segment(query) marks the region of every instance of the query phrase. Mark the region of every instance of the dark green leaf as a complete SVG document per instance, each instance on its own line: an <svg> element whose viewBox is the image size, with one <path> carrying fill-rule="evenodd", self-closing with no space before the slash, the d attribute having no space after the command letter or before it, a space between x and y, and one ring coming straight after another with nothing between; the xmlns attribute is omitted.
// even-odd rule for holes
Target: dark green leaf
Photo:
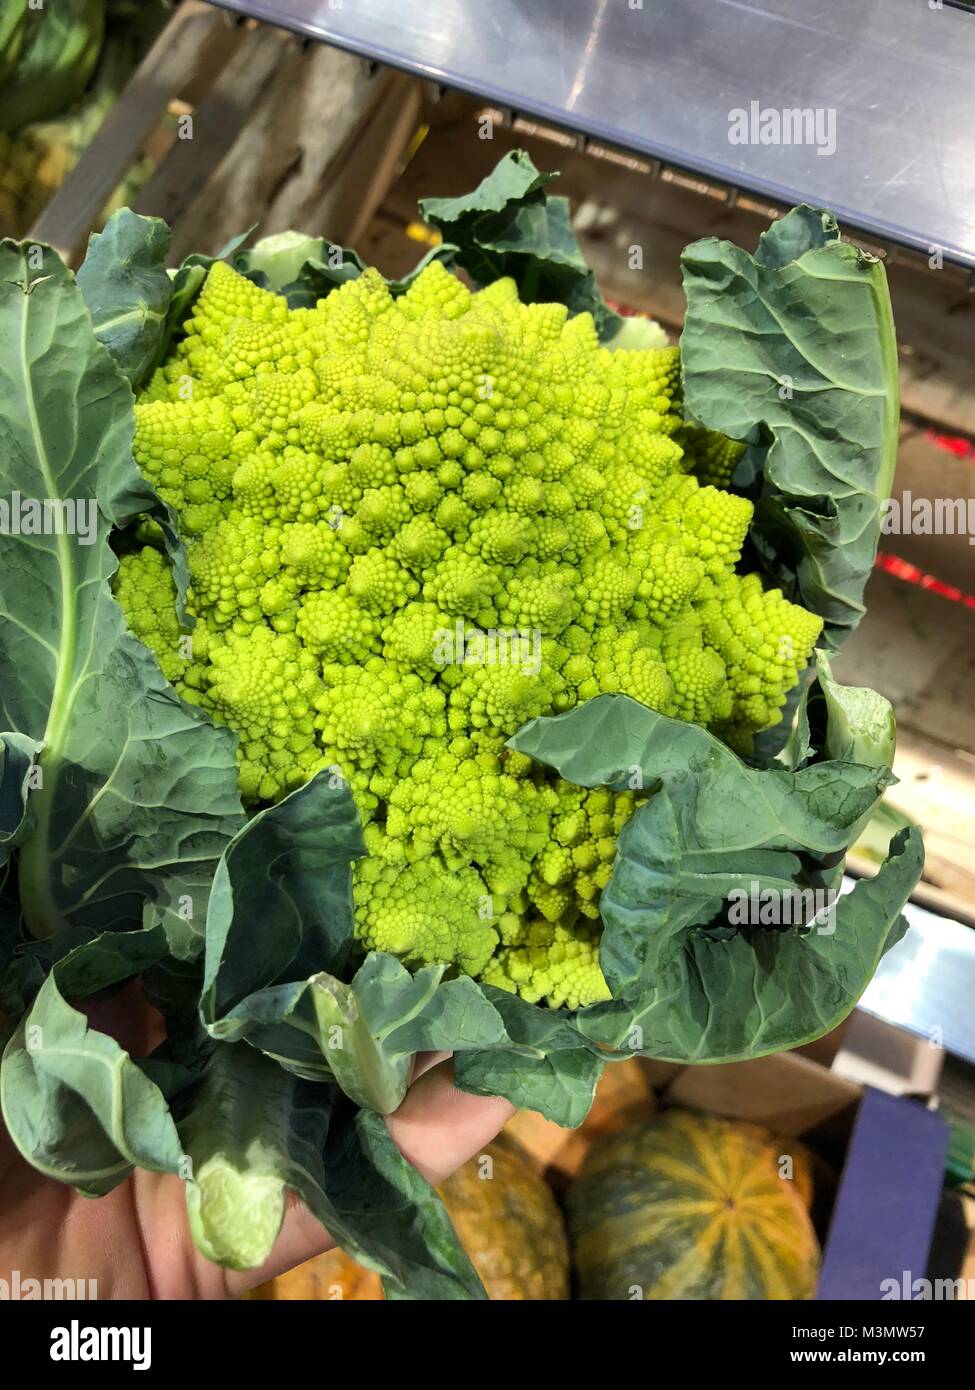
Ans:
<svg viewBox="0 0 975 1390"><path fill-rule="evenodd" d="M573 313L591 312L601 339L612 339L622 324L619 316L608 309L585 262L572 228L568 199L546 195L545 186L556 174L538 172L527 152L511 150L471 194L456 198L428 198L420 201L420 216L443 232L444 240L457 248L456 260L479 288L507 275L515 279L523 303L561 302Z"/></svg>
<svg viewBox="0 0 975 1390"><path fill-rule="evenodd" d="M33 816L29 800L29 785L37 757L37 745L33 740L16 733L0 734L0 865L5 865L16 847L31 833Z"/></svg>
<svg viewBox="0 0 975 1390"><path fill-rule="evenodd" d="M901 937L905 925L900 913L920 875L924 860L920 833L915 826L894 838L888 858L875 878L860 882L833 907L835 931L752 928L717 941L700 931L689 931L682 954L670 961L651 988L636 1002L615 1001L582 1011L576 1018L580 1031L594 1042L664 1060L686 1063L710 1063L752 1059L809 1042L831 1031L848 1015L871 980L883 953Z"/></svg>
<svg viewBox="0 0 975 1390"><path fill-rule="evenodd" d="M89 1027L83 1015L64 1001L53 972L45 981L33 1005L6 1046L0 1068L0 1100L7 1131L24 1158L45 1175L72 1183L90 1195L101 1195L125 1178L134 1166L162 1172L178 1172L182 1149L163 1094L113 1039Z"/></svg>
<svg viewBox="0 0 975 1390"><path fill-rule="evenodd" d="M464 976L440 982L433 988L417 989L417 982L423 983L425 975L433 986L432 970L442 974L439 967L431 967L413 977L412 998L404 992L395 1009L392 1005L398 991L391 987L389 962L394 958L372 954L357 975L355 985L364 1013L373 1023L373 1029L383 1048L390 1055L411 1055L419 1051L460 1051L490 1047L503 1042L505 1038L503 1023L497 1011L485 997L484 991L470 977ZM377 968L367 977L371 962L382 963L384 974L380 979Z"/></svg>
<svg viewBox="0 0 975 1390"><path fill-rule="evenodd" d="M391 1287L397 1297L418 1300L449 1301L487 1298L480 1279L458 1240L439 1195L397 1149L381 1116L368 1110L357 1110L344 1099L338 1106L328 1133L322 1187L329 1208L322 1206L310 1184L298 1189L341 1246L363 1263L383 1274L385 1287Z"/></svg>
<svg viewBox="0 0 975 1390"><path fill-rule="evenodd" d="M148 377L159 353L173 288L165 265L171 242L171 231L162 219L141 216L124 207L113 214L102 232L91 235L85 259L77 273L77 282L91 314L96 337L106 347L134 389Z"/></svg>
<svg viewBox="0 0 975 1390"><path fill-rule="evenodd" d="M758 263L771 269L781 269L796 261L807 252L840 240L839 228L832 214L802 203L793 208L789 213L773 222L760 236L754 259Z"/></svg>
<svg viewBox="0 0 975 1390"><path fill-rule="evenodd" d="M511 746L557 769L564 778L583 786L659 788L630 820L619 836L613 875L599 902L604 928L599 959L615 999L643 993L686 948L689 929L709 923L730 893L773 890L784 893L821 884L808 867L836 862L855 837L855 826L868 815L891 780L889 770L825 761L796 772L752 768L701 726L670 719L624 696L600 696L558 718L533 720L510 741Z"/></svg>
<svg viewBox="0 0 975 1390"><path fill-rule="evenodd" d="M882 700L836 685L825 664L819 678L830 692L811 759L793 773L780 766L750 767L699 726L669 720L624 696L602 696L558 718L532 720L508 744L556 769L579 786L644 787L653 792L621 832L612 876L599 901L604 930L600 959L615 1000L579 1013L577 1025L587 1037L616 1047L636 1022L653 1028L641 1050L672 1060L725 1060L799 1044L832 1026L863 992L922 865L917 839L885 870L886 897L870 893L835 906L837 927L792 925L791 912L777 929L722 925L725 899L818 892L817 906L830 903L839 883L845 853L893 778L882 757L892 752ZM868 763L822 759L826 751L858 749L872 755Z"/></svg>
<svg viewBox="0 0 975 1390"><path fill-rule="evenodd" d="M143 992L148 1002L160 1012L165 1024L167 1053L179 1064L196 1073L200 1073L214 1046L200 1016L199 1003L202 991L203 963L201 957L191 961L179 960L170 955L145 971L141 980Z"/></svg>
<svg viewBox="0 0 975 1390"><path fill-rule="evenodd" d="M164 929L159 925L142 930L127 932L105 932L80 943L57 957L53 964L58 987L63 995L78 998L89 997L108 987L130 979L157 964L167 956L169 947ZM59 937L48 943L38 943L38 948L61 943Z"/></svg>
<svg viewBox="0 0 975 1390"><path fill-rule="evenodd" d="M0 1048L4 1045L11 1030L41 982L42 974L30 963L24 963L19 956L24 940L24 932L16 889L16 873L12 872L10 860L15 849L33 830L33 810L28 803L29 784L36 762L37 750L35 742L16 733L0 736Z"/></svg>
<svg viewBox="0 0 975 1390"><path fill-rule="evenodd" d="M8 861L0 866L0 1051L4 1045L43 981L43 971L35 962L23 960L22 950L29 939L23 924L16 887L16 872Z"/></svg>
<svg viewBox="0 0 975 1390"><path fill-rule="evenodd" d="M878 260L840 240L831 215L802 205L774 224L765 235L755 258L730 243L709 238L690 245L682 255L687 312L681 343L686 408L692 419L736 439L768 445L750 537L763 568L788 597L825 618L825 639L835 647L854 629L863 613L863 589L873 567L884 503L890 491L898 436L898 380L896 344L884 269Z"/></svg>
<svg viewBox="0 0 975 1390"><path fill-rule="evenodd" d="M456 226L468 236L480 215L504 212L513 204L520 205L544 192L545 186L559 175L554 172L538 171L527 152L516 150L505 154L492 172L471 193L449 198L428 197L420 201L419 209L422 217L439 227L445 225Z"/></svg>
<svg viewBox="0 0 975 1390"><path fill-rule="evenodd" d="M253 816L229 844L215 876L208 906L204 1006L206 1018L215 1020L255 991L324 970L339 971L346 961L353 941L352 860L365 853L358 815L347 785L332 786L329 773L321 773L272 807Z"/></svg>
<svg viewBox="0 0 975 1390"><path fill-rule="evenodd" d="M297 1076L310 1080L327 1081L335 1080L330 1057L326 1052L331 1039L323 1033L316 1010L311 981L301 980L264 987L249 995L219 1017L212 1019L206 1001L201 1012L208 1036L213 1042L230 1043L245 1040ZM314 981L338 983L330 976L315 975ZM340 985L341 991L349 990L349 985Z"/></svg>
<svg viewBox="0 0 975 1390"><path fill-rule="evenodd" d="M75 505L76 533L0 535L0 725L42 744L40 785L29 794L35 829L19 850L19 884L25 919L40 938L70 924L98 931L136 927L147 910L166 925L177 953L190 954L201 946L205 902L215 863L241 819L232 736L211 726L175 697L147 649L129 635L108 584L116 563L107 537L121 505L140 486L131 455L133 424L130 389L106 350L95 340L82 296L58 258L45 248L39 265L30 250L5 242L0 247L0 312L6 331L0 342L0 433L7 481L13 495L54 506L69 499Z"/></svg>
<svg viewBox="0 0 975 1390"><path fill-rule="evenodd" d="M519 1108L536 1110L560 1125L577 1127L588 1113L604 1061L575 1027L568 1015L531 1005L512 994L487 986L483 991L503 1019L508 1042L489 1049L458 1053L454 1060L455 1081L461 1089L479 1095L505 1096Z"/></svg>

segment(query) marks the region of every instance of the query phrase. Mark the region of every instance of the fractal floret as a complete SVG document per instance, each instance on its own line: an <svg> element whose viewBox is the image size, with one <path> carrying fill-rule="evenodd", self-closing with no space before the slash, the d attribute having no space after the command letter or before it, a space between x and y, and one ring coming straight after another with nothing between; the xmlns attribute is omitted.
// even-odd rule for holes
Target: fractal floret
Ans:
<svg viewBox="0 0 975 1390"><path fill-rule="evenodd" d="M438 961L535 1002L575 1009L610 997L599 966L599 896L612 870L617 835L645 793L582 790L505 746L527 719L560 713L598 694L621 692L669 716L705 725L735 748L747 752L755 733L775 723L818 638L822 621L737 569L753 507L726 490L743 448L683 421L677 348L610 350L599 345L592 318L556 304L522 304L510 279L474 293L434 262L397 298L371 269L308 308L295 308L218 262L213 266L178 345L138 400L134 451L141 470L175 511L189 550L191 631L179 627L172 572L152 543L123 555L115 588L134 632L152 647L179 693L237 733L242 794L251 803L274 801L324 768L348 781L364 823L369 854L356 868L357 933L363 948L390 951L412 967Z"/></svg>

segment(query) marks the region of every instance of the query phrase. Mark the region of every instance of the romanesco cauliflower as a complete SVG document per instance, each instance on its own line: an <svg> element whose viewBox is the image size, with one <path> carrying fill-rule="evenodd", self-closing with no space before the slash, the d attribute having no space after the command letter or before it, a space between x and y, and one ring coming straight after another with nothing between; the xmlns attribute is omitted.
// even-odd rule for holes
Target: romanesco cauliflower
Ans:
<svg viewBox="0 0 975 1390"><path fill-rule="evenodd" d="M575 1009L610 997L599 966L599 895L610 875L618 833L644 794L574 788L504 745L526 719L565 710L601 692L623 692L668 715L706 724L735 747L774 723L820 632L820 620L736 570L752 505L712 484L728 482L742 447L684 423L680 415L678 351L667 347L611 352L599 346L591 319L554 304L523 306L508 279L473 294L435 262L395 301L377 272L367 271L309 309L295 309L218 262L210 271L182 340L136 404L135 454L143 472L178 513L190 553L192 634L179 630L170 569L151 546L122 556L115 590L135 633L153 648L180 693L238 732L241 791L248 801L273 801L325 767L345 777L361 810L370 855L356 866L356 931L363 948L390 951L412 966L439 960L534 1002Z"/></svg>

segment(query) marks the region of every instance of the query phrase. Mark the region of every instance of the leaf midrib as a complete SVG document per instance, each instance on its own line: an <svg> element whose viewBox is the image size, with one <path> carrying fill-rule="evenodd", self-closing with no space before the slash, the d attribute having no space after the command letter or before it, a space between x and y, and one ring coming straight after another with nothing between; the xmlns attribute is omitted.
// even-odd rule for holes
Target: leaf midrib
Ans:
<svg viewBox="0 0 975 1390"><path fill-rule="evenodd" d="M55 787L59 773L59 755L69 721L72 704L71 683L76 650L77 618L77 586L70 582L76 578L68 534L62 531L55 534L61 593L61 618L56 658L56 672L45 729L40 741L40 760L45 773L43 784L34 794L36 813L35 831L22 856L22 868L28 867L33 893L44 916L40 921L36 912L31 913L33 929L53 926L52 918L57 915L48 874L35 861L39 853L43 858L50 842ZM56 497L55 480L41 427L28 351L29 312L31 293L28 288L23 295L19 341L25 405L39 471L49 498L53 501Z"/></svg>
<svg viewBox="0 0 975 1390"><path fill-rule="evenodd" d="M57 653L57 670L43 741L44 747L57 749L70 712L68 690L76 647L76 592L69 580L75 575L67 533L62 530L55 535L60 575L62 616ZM27 348L29 294L24 293L21 320L20 346L25 400L33 442L42 478L50 500L56 500L55 482L40 425Z"/></svg>

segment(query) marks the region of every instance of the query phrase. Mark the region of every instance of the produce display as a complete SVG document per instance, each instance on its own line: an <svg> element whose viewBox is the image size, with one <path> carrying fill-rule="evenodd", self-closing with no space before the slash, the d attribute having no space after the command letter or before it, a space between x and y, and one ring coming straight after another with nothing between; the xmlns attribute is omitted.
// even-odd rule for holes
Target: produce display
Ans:
<svg viewBox="0 0 975 1390"><path fill-rule="evenodd" d="M562 1300L569 1298L569 1254L563 1219L550 1190L528 1153L513 1139L504 1133L450 1177L439 1190L456 1232L482 1282L488 1298L495 1301ZM380 1281L342 1251L335 1249L276 1279L254 1295L275 1299L337 1299L357 1301L382 1298Z"/></svg>
<svg viewBox="0 0 975 1390"><path fill-rule="evenodd" d="M169 9L164 0L62 0L38 8L25 0L5 0L0 17L0 235L23 235L73 169L167 17ZM102 213L103 218L132 198L152 170L146 159L138 161Z"/></svg>
<svg viewBox="0 0 975 1390"><path fill-rule="evenodd" d="M453 1051L457 1085L578 1126L605 1064L640 1056L695 1063L760 1056L823 1035L847 1014L905 925L900 912L922 869L917 828L897 832L877 873L834 902L846 855L893 779L894 717L884 698L834 680L829 657L860 620L897 444L897 356L882 264L842 239L831 215L803 205L771 225L754 254L710 238L683 253L687 316L679 348L606 307L573 237L568 207L524 154L513 153L467 198L424 200L420 213L444 238L405 281L388 281L350 250L295 232L192 257L168 273L166 225L122 209L93 240L76 278L48 247L0 244L0 392L8 514L0 533L0 859L0 1011L5 1016L0 1105L13 1141L30 1163L96 1197L140 1167L183 1175L194 1238L207 1257L238 1269L261 1265L279 1232L288 1186L395 1297L483 1298L477 1254L440 1199L393 1145L383 1119L402 1102L418 1050ZM134 979L166 1023L166 1043L140 1058L88 1024L77 1002ZM755 892L831 896L829 918L740 921L730 903Z"/></svg>
<svg viewBox="0 0 975 1390"><path fill-rule="evenodd" d="M594 1143L568 1196L573 1256L582 1299L615 1300L793 1300L810 1298L814 1292L820 1251L806 1205L811 1200L812 1176L803 1154L758 1126L673 1109ZM783 1156L792 1160L784 1171Z"/></svg>
<svg viewBox="0 0 975 1390"><path fill-rule="evenodd" d="M562 1146L542 1177L536 1157L538 1136L523 1124L532 1117L523 1111L487 1149L470 1160L439 1189L452 1222L491 1300L802 1300L813 1296L820 1260L819 1244L809 1214L820 1185L831 1187L829 1169L802 1142L779 1136L757 1124L672 1108L657 1113L654 1092L639 1076L640 1063L608 1069L599 1085L593 1109L577 1132L562 1131ZM372 1301L382 1299L381 1279L337 1248L259 1287L252 1298L282 1300ZM576 1144L584 1153L577 1172L560 1194L571 1224L571 1261L562 1215L548 1184L576 1163ZM520 1131L527 1133L530 1152L511 1136Z"/></svg>

